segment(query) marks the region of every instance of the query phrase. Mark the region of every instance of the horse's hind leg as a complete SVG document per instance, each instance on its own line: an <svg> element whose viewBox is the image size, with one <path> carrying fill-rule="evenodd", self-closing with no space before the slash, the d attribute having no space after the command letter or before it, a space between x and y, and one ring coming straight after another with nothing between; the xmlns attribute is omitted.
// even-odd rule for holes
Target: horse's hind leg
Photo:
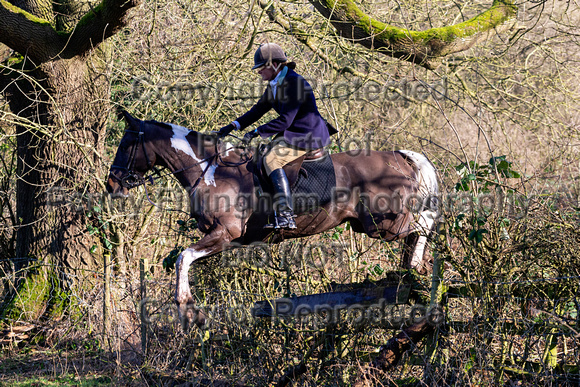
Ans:
<svg viewBox="0 0 580 387"><path fill-rule="evenodd" d="M419 274L427 274L430 270L428 262L429 258L425 254L427 247L428 238L433 230L435 223L435 218L436 214L432 211L422 211L418 216L415 227L417 231L412 232L405 238L401 265L403 267L408 269L415 268Z"/></svg>
<svg viewBox="0 0 580 387"><path fill-rule="evenodd" d="M204 326L206 319L206 315L196 306L190 291L188 272L192 263L202 258L209 257L222 251L225 244L229 242L228 233L223 231L221 232L215 230L211 233L206 235L200 240L183 251L178 258L176 265L176 284L175 303L176 301L179 316L184 332L188 330L191 324L195 324L199 326Z"/></svg>
<svg viewBox="0 0 580 387"><path fill-rule="evenodd" d="M427 237L419 233L421 232L413 232L404 239L404 243L402 255L401 266L406 269L410 269L412 268L416 269L419 274L427 274L430 270L428 262L429 258L426 253Z"/></svg>
<svg viewBox="0 0 580 387"><path fill-rule="evenodd" d="M404 238L402 250L401 261L401 267L405 269L411 269L411 262L417 241L419 236L417 232L413 232L408 235Z"/></svg>

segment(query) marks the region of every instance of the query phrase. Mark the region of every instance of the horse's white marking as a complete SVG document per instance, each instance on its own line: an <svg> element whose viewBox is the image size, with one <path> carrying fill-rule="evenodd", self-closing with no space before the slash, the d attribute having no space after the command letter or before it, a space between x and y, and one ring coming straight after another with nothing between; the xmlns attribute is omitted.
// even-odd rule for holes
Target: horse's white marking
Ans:
<svg viewBox="0 0 580 387"><path fill-rule="evenodd" d="M209 252L202 250L198 251L191 248L186 248L179 256L176 262L176 272L177 276L176 287L176 300L179 302L186 302L191 295L188 277L188 271L192 263L196 260L207 255Z"/></svg>
<svg viewBox="0 0 580 387"><path fill-rule="evenodd" d="M407 150L400 150L399 152L403 154L410 159L415 164L417 171L417 178L419 183L420 193L426 197L438 195L438 185L436 172L432 164L426 157L419 153Z"/></svg>
<svg viewBox="0 0 580 387"><path fill-rule="evenodd" d="M202 170L207 170L204 176L204 181L207 186L212 185L215 187L216 185L214 176L217 165L212 165L208 167L206 161L202 162L197 156L193 150L189 142L186 137L191 131L184 127L169 123L173 131L173 135L171 139L171 143L172 147L183 152L184 153L189 156L197 162L198 162Z"/></svg>
<svg viewBox="0 0 580 387"><path fill-rule="evenodd" d="M186 137L191 131L189 129L173 124L168 124L172 127L173 133L171 140L171 146L177 150L181 150L184 153L188 155L198 162L201 161L194 152L189 142Z"/></svg>
<svg viewBox="0 0 580 387"><path fill-rule="evenodd" d="M204 180L207 186L211 185L210 184L214 186L215 187L216 186L214 174L215 174L215 171L218 166L217 164L214 164L210 165L204 176Z"/></svg>
<svg viewBox="0 0 580 387"><path fill-rule="evenodd" d="M222 152L222 157L227 157L231 151L235 149L234 145L233 144L229 142L226 142L222 145L224 148Z"/></svg>
<svg viewBox="0 0 580 387"><path fill-rule="evenodd" d="M417 214L418 218L415 222L416 228L420 235L416 243L411 262L411 267L418 267L423 261L423 255L427 240L427 237L433 228L435 221L438 216L438 209L433 207L438 206L438 185L436 171L430 161L423 155L412 151L402 150L400 152L410 159L415 165L417 172L417 179L419 183L419 191L422 197L429 200L428 207L424 210Z"/></svg>

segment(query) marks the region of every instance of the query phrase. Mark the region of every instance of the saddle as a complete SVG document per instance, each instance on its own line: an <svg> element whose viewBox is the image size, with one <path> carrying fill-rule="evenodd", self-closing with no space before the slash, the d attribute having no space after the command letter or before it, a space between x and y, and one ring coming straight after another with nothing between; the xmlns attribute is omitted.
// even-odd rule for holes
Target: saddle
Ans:
<svg viewBox="0 0 580 387"><path fill-rule="evenodd" d="M294 202L294 213L297 214L311 210L330 201L330 194L336 185L336 181L333 164L331 158L326 150L320 148L311 151L284 166L283 168L287 176L293 196ZM267 150L266 145L262 145L254 154L252 160L248 165L248 169L252 172L257 196L260 198L265 194L274 195L273 188L264 168L264 155ZM316 200L308 200L313 198L312 197L304 199L303 195L316 195Z"/></svg>

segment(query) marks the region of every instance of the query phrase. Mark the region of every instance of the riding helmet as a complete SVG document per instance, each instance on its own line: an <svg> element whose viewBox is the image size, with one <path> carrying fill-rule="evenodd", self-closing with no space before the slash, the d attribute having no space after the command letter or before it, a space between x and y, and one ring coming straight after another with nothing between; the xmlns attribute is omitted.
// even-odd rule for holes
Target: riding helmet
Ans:
<svg viewBox="0 0 580 387"><path fill-rule="evenodd" d="M254 57L254 65L251 70L253 70L271 63L274 62L286 62L287 58L282 48L278 45L274 43L265 43L260 46L256 51Z"/></svg>

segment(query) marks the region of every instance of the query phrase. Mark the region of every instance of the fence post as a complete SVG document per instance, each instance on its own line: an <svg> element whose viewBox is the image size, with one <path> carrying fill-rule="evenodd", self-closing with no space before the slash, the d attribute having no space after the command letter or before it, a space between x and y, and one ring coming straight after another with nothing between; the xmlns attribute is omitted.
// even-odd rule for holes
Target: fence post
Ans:
<svg viewBox="0 0 580 387"><path fill-rule="evenodd" d="M140 259L140 285L141 307L140 313L141 321L141 343L143 356L145 356L147 351L148 344L147 329L147 321L145 321L145 317L142 308L144 308L144 301L146 300L147 296L146 276L146 272L148 265L148 259L145 257Z"/></svg>
<svg viewBox="0 0 580 387"><path fill-rule="evenodd" d="M437 250L440 245L446 242L445 229L445 223L439 220L433 239L432 253L433 257L433 265L431 290L430 299L429 312L433 312L437 308L443 308L444 293L446 292L446 288L443 283L444 261ZM428 364L425 364L424 374L425 380L431 380L430 366L436 364L436 356L439 342L438 341L438 330L436 329L427 337L426 354L429 359Z"/></svg>
<svg viewBox="0 0 580 387"><path fill-rule="evenodd" d="M547 335L546 340L545 348L543 356L543 361L546 366L552 369L558 365L558 338L555 334L559 331L555 328L553 328L550 334Z"/></svg>
<svg viewBox="0 0 580 387"><path fill-rule="evenodd" d="M433 261L432 284L430 298L430 309L434 307L442 305L445 289L442 281L444 269L444 263L437 250L433 247ZM436 244L443 243L445 242L445 227L443 222L439 222L436 231L436 233L433 239Z"/></svg>
<svg viewBox="0 0 580 387"><path fill-rule="evenodd" d="M103 315L103 335L105 339L110 334L111 326L111 256L110 252L104 253L104 292Z"/></svg>

